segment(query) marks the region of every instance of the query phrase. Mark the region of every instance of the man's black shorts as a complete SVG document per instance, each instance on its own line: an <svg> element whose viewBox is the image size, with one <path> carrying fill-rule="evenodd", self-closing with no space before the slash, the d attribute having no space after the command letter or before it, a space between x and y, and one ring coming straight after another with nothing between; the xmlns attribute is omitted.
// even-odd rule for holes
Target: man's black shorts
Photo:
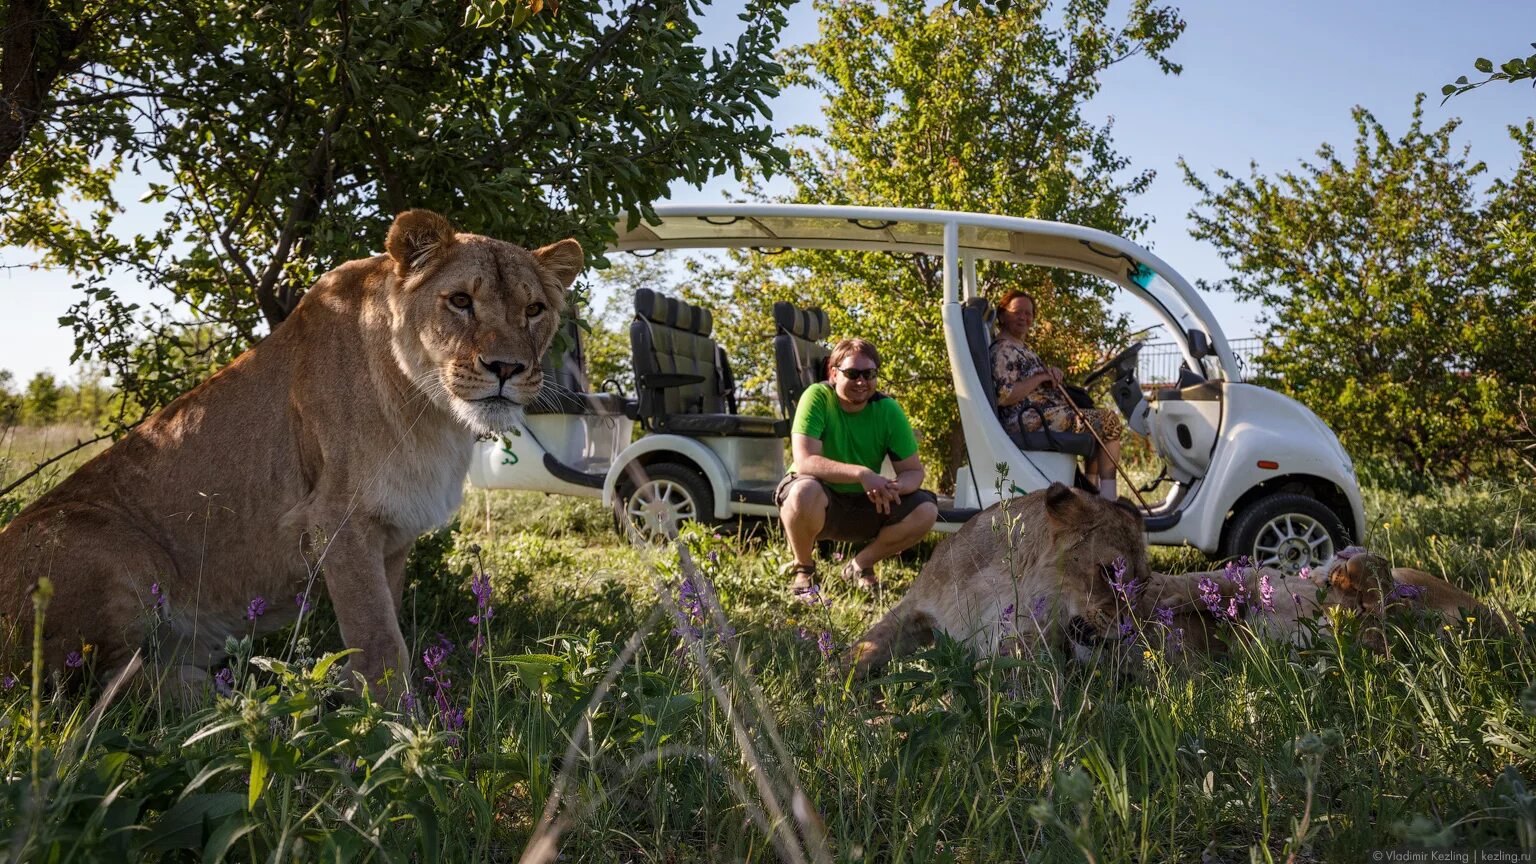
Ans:
<svg viewBox="0 0 1536 864"><path fill-rule="evenodd" d="M775 490L774 501L781 508L791 486L798 482L812 482L820 484L828 499L826 519L817 539L847 542L860 542L872 539L886 526L900 522L926 501L938 505L935 494L923 488L902 496L899 503L893 506L888 514L881 514L863 492L838 492L816 477L788 473Z"/></svg>

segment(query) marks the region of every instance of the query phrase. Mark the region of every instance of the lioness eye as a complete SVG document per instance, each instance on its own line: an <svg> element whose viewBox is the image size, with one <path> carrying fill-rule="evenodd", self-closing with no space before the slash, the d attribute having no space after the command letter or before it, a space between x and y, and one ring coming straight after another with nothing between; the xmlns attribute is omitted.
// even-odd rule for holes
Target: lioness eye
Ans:
<svg viewBox="0 0 1536 864"><path fill-rule="evenodd" d="M546 308L545 304L536 302L527 306L525 309L525 313L526 317L531 318L536 317L542 313Z"/></svg>
<svg viewBox="0 0 1536 864"><path fill-rule="evenodd" d="M471 296L466 293L460 292L452 295L449 299L450 304L457 309L466 310L472 306L473 301Z"/></svg>

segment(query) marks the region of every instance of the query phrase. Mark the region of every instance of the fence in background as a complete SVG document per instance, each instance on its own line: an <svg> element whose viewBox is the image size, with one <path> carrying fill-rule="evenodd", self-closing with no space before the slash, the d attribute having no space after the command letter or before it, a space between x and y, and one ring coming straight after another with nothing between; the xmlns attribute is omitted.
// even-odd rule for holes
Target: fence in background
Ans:
<svg viewBox="0 0 1536 864"><path fill-rule="evenodd" d="M1174 342L1148 342L1143 348L1139 356L1139 379L1144 387L1172 384L1177 381L1179 368L1184 359ZM1242 379L1247 379L1255 357L1264 349L1267 340L1257 337L1230 340L1229 345L1237 361Z"/></svg>

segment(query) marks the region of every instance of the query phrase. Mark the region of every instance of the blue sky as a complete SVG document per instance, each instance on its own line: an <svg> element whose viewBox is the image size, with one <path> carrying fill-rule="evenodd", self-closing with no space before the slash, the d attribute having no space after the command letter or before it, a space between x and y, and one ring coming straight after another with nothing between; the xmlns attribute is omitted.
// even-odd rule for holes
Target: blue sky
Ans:
<svg viewBox="0 0 1536 864"><path fill-rule="evenodd" d="M1178 4L1189 26L1170 56L1185 67L1182 76L1164 76L1149 62L1127 62L1109 71L1087 115L1097 121L1114 117L1116 144L1136 169L1151 168L1158 174L1150 190L1131 205L1155 221L1142 241L1191 280L1220 278L1225 270L1212 250L1189 238L1187 213L1197 198L1183 183L1176 162L1182 155L1203 179L1223 167L1245 177L1250 159L1266 174L1293 168L1325 141L1343 147L1353 140L1352 106L1364 105L1396 135L1406 128L1417 91L1431 94L1425 109L1426 125L1437 126L1454 116L1464 120L1456 138L1489 167L1488 178L1509 175L1518 155L1504 128L1536 114L1536 90L1524 85L1491 85L1439 106L1438 87L1471 70L1478 55L1498 61L1529 52L1536 39L1536 3L1495 0L1454 4L1424 0L1362 2L1307 0L1286 3L1207 0ZM24 381L42 368L67 376L72 337L55 322L75 298L69 275L8 268L0 272L0 365ZM1219 294L1206 297L1232 339L1254 333L1259 310ZM788 93L775 104L776 126L817 122L820 107L803 93ZM721 44L733 39L739 2L721 0L706 18L705 38ZM804 42L816 36L815 12L808 0L801 0L791 12L785 43ZM733 181L718 179L699 191L682 185L672 192L675 201L716 201L736 189ZM33 260L24 251L0 248L0 264L13 265ZM133 203L140 193L129 185L120 200ZM126 225L154 215L130 213Z"/></svg>

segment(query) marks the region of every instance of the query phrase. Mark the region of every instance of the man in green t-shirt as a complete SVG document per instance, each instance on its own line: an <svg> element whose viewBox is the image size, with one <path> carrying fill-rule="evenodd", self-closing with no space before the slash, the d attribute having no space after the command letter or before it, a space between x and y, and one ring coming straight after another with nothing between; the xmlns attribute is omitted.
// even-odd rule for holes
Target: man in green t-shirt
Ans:
<svg viewBox="0 0 1536 864"><path fill-rule="evenodd" d="M925 475L910 422L895 400L875 390L875 377L881 360L873 344L856 337L838 342L828 359L828 382L812 384L799 400L792 428L793 467L776 489L775 499L794 559L786 568L796 597L813 598L817 589L814 544L821 539L855 542L869 541L842 569L843 578L870 591L878 588L874 564L916 544L934 526L938 513L936 496L920 487ZM879 471L888 456L897 475L894 480L883 477Z"/></svg>

